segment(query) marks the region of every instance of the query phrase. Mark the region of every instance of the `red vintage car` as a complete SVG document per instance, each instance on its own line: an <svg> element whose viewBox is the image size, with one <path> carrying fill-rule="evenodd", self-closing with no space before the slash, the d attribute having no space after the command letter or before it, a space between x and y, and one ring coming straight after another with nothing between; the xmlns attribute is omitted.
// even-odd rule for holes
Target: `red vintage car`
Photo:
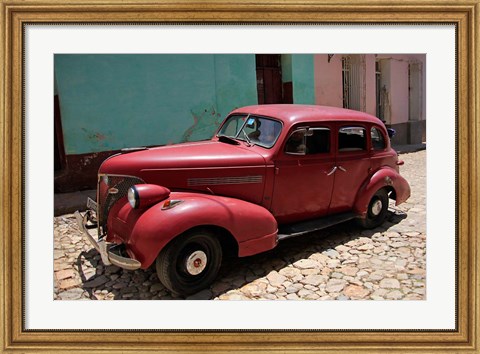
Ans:
<svg viewBox="0 0 480 354"><path fill-rule="evenodd" d="M215 278L225 255L248 256L272 249L283 239L320 229L355 218L366 228L376 228L386 217L389 199L394 199L397 205L409 199L410 188L406 180L400 176L398 155L391 147L386 128L378 118L361 112L331 107L302 105L259 105L240 108L230 113L211 140L151 148L130 149L105 160L99 169L97 201L88 200L89 210L84 214L76 213L78 224L101 255L103 262L131 270L149 268L155 261L158 278L172 292L183 295L192 294L208 286ZM97 228L98 241L88 233L87 228Z"/></svg>

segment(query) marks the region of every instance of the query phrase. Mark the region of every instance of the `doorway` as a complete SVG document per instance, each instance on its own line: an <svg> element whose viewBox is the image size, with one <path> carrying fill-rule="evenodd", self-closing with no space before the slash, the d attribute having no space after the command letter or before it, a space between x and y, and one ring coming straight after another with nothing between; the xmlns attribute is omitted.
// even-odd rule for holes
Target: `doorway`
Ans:
<svg viewBox="0 0 480 354"><path fill-rule="evenodd" d="M258 104L266 104L283 103L282 87L281 58L280 54L256 54L256 70L257 84Z"/></svg>
<svg viewBox="0 0 480 354"><path fill-rule="evenodd" d="M61 121L60 108L60 104L58 95L54 95L54 171L58 171L63 169L65 167L66 161L64 146L62 126Z"/></svg>

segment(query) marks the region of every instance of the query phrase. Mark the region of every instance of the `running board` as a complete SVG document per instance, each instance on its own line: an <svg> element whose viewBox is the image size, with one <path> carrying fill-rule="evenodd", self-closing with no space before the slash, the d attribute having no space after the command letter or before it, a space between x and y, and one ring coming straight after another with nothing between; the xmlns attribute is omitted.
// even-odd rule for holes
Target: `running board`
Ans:
<svg viewBox="0 0 480 354"><path fill-rule="evenodd" d="M317 219L301 222L280 227L278 232L277 239L279 241L284 239L301 235L311 232L320 230L358 217L358 215L352 212L348 212L324 217Z"/></svg>

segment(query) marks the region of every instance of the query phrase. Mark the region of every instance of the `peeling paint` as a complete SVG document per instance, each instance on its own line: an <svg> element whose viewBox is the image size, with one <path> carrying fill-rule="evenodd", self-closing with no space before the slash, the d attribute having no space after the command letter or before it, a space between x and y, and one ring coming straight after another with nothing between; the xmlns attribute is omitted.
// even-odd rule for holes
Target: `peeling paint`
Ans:
<svg viewBox="0 0 480 354"><path fill-rule="evenodd" d="M107 136L104 134L97 132L93 132L85 128L81 128L86 134L87 139L90 140L97 142L103 141L107 139Z"/></svg>
<svg viewBox="0 0 480 354"><path fill-rule="evenodd" d="M381 88L380 95L380 99L381 105L380 103L381 109L383 110L383 114L379 115L384 117L382 118L388 123L386 124L391 124L392 120L391 113L391 104L390 93L387 89L385 85Z"/></svg>
<svg viewBox="0 0 480 354"><path fill-rule="evenodd" d="M221 122L220 118L221 116L215 109L213 106L208 109L201 109L202 113L197 113L192 110L191 112L193 120L193 124L183 133L182 138L182 142L194 141L199 139L192 138L192 135L199 135L199 137L206 136L212 136L216 129L217 129Z"/></svg>
<svg viewBox="0 0 480 354"><path fill-rule="evenodd" d="M88 166L89 165L96 160L98 154L97 153L93 153L93 154L86 156L85 157L82 162L83 167L84 166Z"/></svg>

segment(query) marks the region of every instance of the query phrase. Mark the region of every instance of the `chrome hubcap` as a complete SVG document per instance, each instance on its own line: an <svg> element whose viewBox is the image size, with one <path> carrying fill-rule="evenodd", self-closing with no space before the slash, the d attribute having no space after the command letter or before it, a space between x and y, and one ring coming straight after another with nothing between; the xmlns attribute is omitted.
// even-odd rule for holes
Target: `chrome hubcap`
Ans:
<svg viewBox="0 0 480 354"><path fill-rule="evenodd" d="M371 211L374 216L378 216L380 213L382 209L383 205L382 206L382 201L378 199L372 204Z"/></svg>
<svg viewBox="0 0 480 354"><path fill-rule="evenodd" d="M207 264L207 256L203 251L197 250L198 251L194 251L187 259L186 262L186 266L187 272L191 275L197 275L201 273L205 268Z"/></svg>

